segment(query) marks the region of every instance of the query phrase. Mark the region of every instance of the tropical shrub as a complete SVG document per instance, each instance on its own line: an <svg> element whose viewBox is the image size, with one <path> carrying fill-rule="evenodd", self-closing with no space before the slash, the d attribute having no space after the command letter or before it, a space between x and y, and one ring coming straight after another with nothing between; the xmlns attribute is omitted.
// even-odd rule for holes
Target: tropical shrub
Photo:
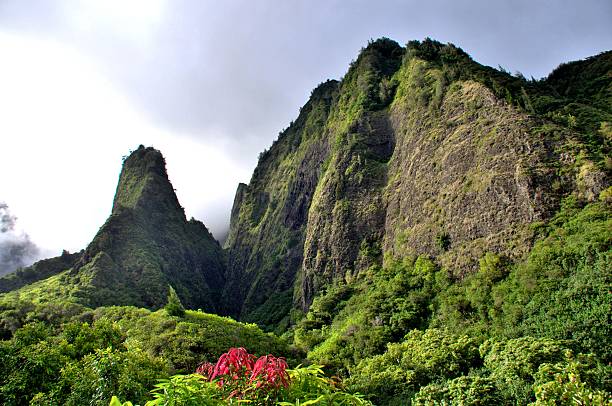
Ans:
<svg viewBox="0 0 612 406"><path fill-rule="evenodd" d="M122 351L109 349L98 349L93 353L86 356L79 362L69 364L62 370L59 382L47 396L51 400L50 404L60 404L78 406L83 404L98 405L105 405L114 394L140 402L146 401L149 397L149 390L158 380L168 375L167 368L163 361L153 358L140 350L130 351Z"/></svg>
<svg viewBox="0 0 612 406"><path fill-rule="evenodd" d="M187 375L178 375L160 381L152 392L154 400L147 402L145 406L167 405L178 406L213 405L247 403L258 405L343 405L372 405L363 396L344 392L340 382L326 377L320 366L313 365L289 370L284 359L270 355L261 356L257 359L243 348L232 348L226 353L222 354L216 363L203 362L198 367L195 374ZM112 398L111 406L123 405L116 396Z"/></svg>
<svg viewBox="0 0 612 406"><path fill-rule="evenodd" d="M243 348L232 348L226 353L222 354L214 367L206 363L199 366L197 371L205 373L201 376L208 378L209 382L216 382L223 399L246 399L261 404L274 403L278 397L280 389L288 387L289 383L289 377L287 371L287 362L282 358L278 358L272 355L265 355L256 360L254 355L250 354Z"/></svg>
<svg viewBox="0 0 612 406"><path fill-rule="evenodd" d="M534 388L536 400L534 405L608 405L612 403L612 396L603 390L594 388L609 386L612 366L602 366L592 355L580 355L576 357L569 351L565 351L564 360L555 364L547 363L541 365L534 377L535 381Z"/></svg>
<svg viewBox="0 0 612 406"><path fill-rule="evenodd" d="M446 271L440 269L427 257L421 256L416 258L406 258L402 260L388 260L389 264L383 268L375 266L360 274L352 281L346 284L339 282L314 301L308 316L296 326L295 335L297 343L305 346L309 351L308 357L312 362L324 365L337 373L348 374L352 367L362 360L384 352L388 343L399 342L410 330L426 328L432 309L431 303L436 293L446 282Z"/></svg>
<svg viewBox="0 0 612 406"><path fill-rule="evenodd" d="M481 346L480 351L484 359L484 365L491 373L491 378L498 383L506 399L511 400L516 399L520 404L525 404L534 398L532 388L534 381L534 376L540 366L545 363L555 363L563 360L567 344L562 342L548 339L539 339L531 337L523 337L521 338L498 342L488 341Z"/></svg>
<svg viewBox="0 0 612 406"><path fill-rule="evenodd" d="M362 361L352 370L352 376L346 381L350 389L373 395L375 402L381 404L391 404L400 403L401 399L409 399L424 386L434 381L457 377L468 373L471 368L476 368L483 365L478 350L478 342L467 336L458 336L438 329L431 329L424 331L414 330L409 333L401 343L389 344L386 352Z"/></svg>
<svg viewBox="0 0 612 406"><path fill-rule="evenodd" d="M431 384L421 388L412 401L412 406L447 405L499 405L503 404L503 399L494 381L489 378L469 375L456 378L441 384Z"/></svg>
<svg viewBox="0 0 612 406"><path fill-rule="evenodd" d="M168 379L161 380L150 393L153 395L154 400L147 402L145 406L207 406L222 405L226 403L217 396L218 394L217 386L213 383L206 381L200 374L192 374L188 375L175 375Z"/></svg>

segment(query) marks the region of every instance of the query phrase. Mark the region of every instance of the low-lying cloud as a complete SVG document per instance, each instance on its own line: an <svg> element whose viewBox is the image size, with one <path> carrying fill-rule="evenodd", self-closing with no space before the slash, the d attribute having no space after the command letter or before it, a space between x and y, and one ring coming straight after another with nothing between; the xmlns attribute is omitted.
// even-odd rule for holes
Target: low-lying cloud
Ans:
<svg viewBox="0 0 612 406"><path fill-rule="evenodd" d="M0 276L10 273L21 267L30 265L40 257L40 249L30 239L27 233L20 231L17 227L17 218L11 213L7 204L0 201Z"/></svg>

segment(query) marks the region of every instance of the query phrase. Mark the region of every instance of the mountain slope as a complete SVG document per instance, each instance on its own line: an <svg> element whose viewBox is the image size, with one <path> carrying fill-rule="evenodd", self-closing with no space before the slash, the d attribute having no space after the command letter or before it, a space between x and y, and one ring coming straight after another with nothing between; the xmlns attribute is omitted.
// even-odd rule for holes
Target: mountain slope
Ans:
<svg viewBox="0 0 612 406"><path fill-rule="evenodd" d="M12 291L24 286L60 273L72 267L80 258L82 252L70 254L65 250L60 256L42 260L28 267L17 269L16 271L2 277L0 277L0 293Z"/></svg>
<svg viewBox="0 0 612 406"><path fill-rule="evenodd" d="M432 257L457 280L477 270L479 259L489 251L513 261L525 257L534 241L534 225L546 221L556 212L563 197L575 192L586 201L594 201L609 183L609 137L606 132L612 120L606 100L609 96L610 52L557 69L549 78L536 83L476 63L459 48L430 40L409 42L405 49L387 38L369 43L339 83L331 82L317 88L298 117L261 158L249 184L239 186L233 208L230 236L225 245L229 257L226 292L232 314L271 327L286 324L291 307L307 310L314 297L334 281L351 279L372 265L386 263L388 259L425 254ZM568 86L568 76L578 77ZM328 97L320 97L324 89L328 90ZM598 114L578 114L587 110Z"/></svg>
<svg viewBox="0 0 612 406"><path fill-rule="evenodd" d="M329 139L325 125L332 103L337 94L338 82L329 81L316 88L295 122L281 134L269 151L263 153L249 185L239 184L232 211L230 232L225 244L228 260L227 284L224 295L228 312L235 316L241 315L247 320L257 320L266 324L277 323L288 314L291 305L295 278L303 259L303 247L307 215L313 195L330 150ZM259 316L249 318L248 313L259 309Z"/></svg>
<svg viewBox="0 0 612 406"><path fill-rule="evenodd" d="M168 285L173 285L186 307L214 311L218 309L219 295L224 283L224 257L220 246L203 224L195 220L187 220L167 176L164 159L159 151L141 146L125 160L119 180L111 214L87 248L66 270L51 277L6 295L41 301L52 297L71 300L90 307L105 305L133 305L152 308L161 307L166 301ZM34 273L40 265L36 263L32 268Z"/></svg>
<svg viewBox="0 0 612 406"><path fill-rule="evenodd" d="M96 291L94 299L106 304L114 304L112 300L108 301L99 289L114 290L119 281L122 290L130 295L135 304L147 307L157 307L165 303L167 284L172 284L187 307L215 310L219 292L224 283L222 253L220 247L203 224L195 220L187 221L166 174L164 159L158 150L141 147L125 160L114 200L112 214L86 249L81 261L72 273L76 278L91 277Z"/></svg>

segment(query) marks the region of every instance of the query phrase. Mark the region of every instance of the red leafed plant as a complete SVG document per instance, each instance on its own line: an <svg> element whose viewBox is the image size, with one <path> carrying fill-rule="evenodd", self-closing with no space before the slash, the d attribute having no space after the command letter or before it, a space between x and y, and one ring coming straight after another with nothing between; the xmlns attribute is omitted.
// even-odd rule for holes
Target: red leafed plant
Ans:
<svg viewBox="0 0 612 406"><path fill-rule="evenodd" d="M271 355L267 355L259 358L253 367L249 382L255 383L257 387L266 387L276 389L283 387L287 387L289 384L289 378L286 371L287 367L286 361L282 358L278 358Z"/></svg>
<svg viewBox="0 0 612 406"><path fill-rule="evenodd" d="M209 362L201 362L203 363L199 364L195 372L197 374L201 375L207 379L208 380L212 376L214 371L215 365Z"/></svg>
<svg viewBox="0 0 612 406"><path fill-rule="evenodd" d="M250 354L243 348L232 348L226 353L222 354L215 365L205 362L199 365L195 372L211 382L216 382L220 389L226 392L228 398L251 399L257 399L274 397L278 390L289 386L289 376L286 370L287 364L284 358L269 355L263 356L256 360L254 355Z"/></svg>
<svg viewBox="0 0 612 406"><path fill-rule="evenodd" d="M221 355L214 368L212 376L209 377L212 382L215 378L220 377L219 383L222 387L226 379L239 380L247 374L251 372L253 367L255 357L247 352L245 348L231 348L228 352Z"/></svg>

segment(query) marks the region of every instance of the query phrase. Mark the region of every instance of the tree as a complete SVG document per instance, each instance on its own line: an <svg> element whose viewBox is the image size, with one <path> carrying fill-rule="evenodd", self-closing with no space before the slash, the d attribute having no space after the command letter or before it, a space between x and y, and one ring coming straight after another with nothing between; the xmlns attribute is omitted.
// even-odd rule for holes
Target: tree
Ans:
<svg viewBox="0 0 612 406"><path fill-rule="evenodd" d="M183 317L185 313L185 309L182 304L176 292L171 285L169 286L169 290L167 302L166 306L164 307L168 314L168 315L173 316Z"/></svg>

